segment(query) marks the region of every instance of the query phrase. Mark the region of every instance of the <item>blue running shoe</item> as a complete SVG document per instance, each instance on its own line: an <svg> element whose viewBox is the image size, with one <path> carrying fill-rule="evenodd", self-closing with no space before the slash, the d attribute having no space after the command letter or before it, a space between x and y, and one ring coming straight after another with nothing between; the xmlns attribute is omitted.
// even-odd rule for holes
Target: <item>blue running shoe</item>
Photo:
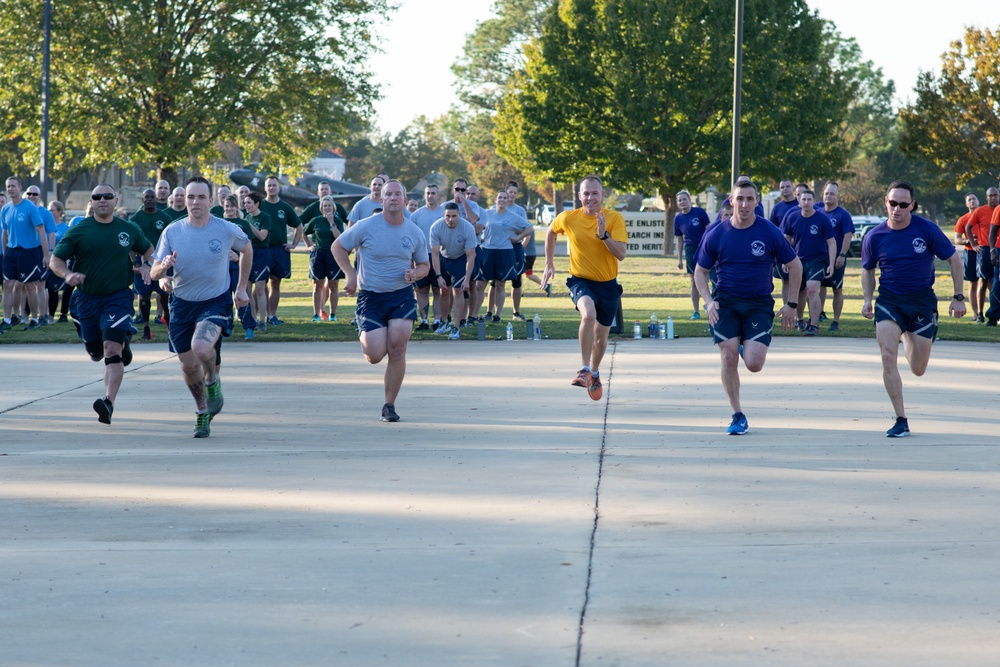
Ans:
<svg viewBox="0 0 1000 667"><path fill-rule="evenodd" d="M741 435L747 433L749 429L749 425L746 416L741 411L733 414L731 425L727 429L727 433L730 435Z"/></svg>
<svg viewBox="0 0 1000 667"><path fill-rule="evenodd" d="M903 417L897 417L894 424L886 433L886 437L904 437L909 435L908 420Z"/></svg>

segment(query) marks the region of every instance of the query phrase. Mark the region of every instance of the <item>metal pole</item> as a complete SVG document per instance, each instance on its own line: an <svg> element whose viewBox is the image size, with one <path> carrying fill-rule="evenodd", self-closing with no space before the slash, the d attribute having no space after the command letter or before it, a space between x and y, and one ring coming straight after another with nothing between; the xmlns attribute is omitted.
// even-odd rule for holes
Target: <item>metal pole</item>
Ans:
<svg viewBox="0 0 1000 667"><path fill-rule="evenodd" d="M40 170L41 190L41 197L42 203L47 203L47 197L50 190L48 174L49 113L50 97L50 49L51 27L51 0L44 0L43 21L43 33L42 96L41 160Z"/></svg>
<svg viewBox="0 0 1000 667"><path fill-rule="evenodd" d="M736 0L735 50L733 108L732 152L731 185L735 182L740 173L740 135L741 113L742 65L743 17L744 0Z"/></svg>

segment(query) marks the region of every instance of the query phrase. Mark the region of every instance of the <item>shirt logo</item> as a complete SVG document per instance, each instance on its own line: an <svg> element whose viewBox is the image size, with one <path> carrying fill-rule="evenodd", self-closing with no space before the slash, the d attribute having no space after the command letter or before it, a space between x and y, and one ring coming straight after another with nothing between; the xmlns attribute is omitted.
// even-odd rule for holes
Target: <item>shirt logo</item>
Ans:
<svg viewBox="0 0 1000 667"><path fill-rule="evenodd" d="M161 230L165 227L163 221L156 221L155 226L156 230Z"/></svg>
<svg viewBox="0 0 1000 667"><path fill-rule="evenodd" d="M412 240L408 237L403 237L402 244L403 248L409 251L412 251L414 247Z"/></svg>
<svg viewBox="0 0 1000 667"><path fill-rule="evenodd" d="M920 238L915 238L912 243L914 251L918 254L921 254L927 251L927 246L925 241Z"/></svg>
<svg viewBox="0 0 1000 667"><path fill-rule="evenodd" d="M751 247L751 252L753 256L760 257L764 256L766 251L765 244L761 240L757 240L752 242Z"/></svg>
<svg viewBox="0 0 1000 667"><path fill-rule="evenodd" d="M214 254L218 254L223 251L223 247L221 241L217 239L214 239L209 242L208 247L210 251Z"/></svg>
<svg viewBox="0 0 1000 667"><path fill-rule="evenodd" d="M811 225L809 230L811 235L818 235L819 233L819 229L818 225Z"/></svg>
<svg viewBox="0 0 1000 667"><path fill-rule="evenodd" d="M692 226L697 227L700 225L700 221L697 219L696 219L692 221Z"/></svg>
<svg viewBox="0 0 1000 667"><path fill-rule="evenodd" d="M282 220L284 220L286 216L284 210L279 210L277 213L277 217Z"/></svg>
<svg viewBox="0 0 1000 667"><path fill-rule="evenodd" d="M130 235L126 232L121 232L118 236L118 241L121 247L130 247Z"/></svg>

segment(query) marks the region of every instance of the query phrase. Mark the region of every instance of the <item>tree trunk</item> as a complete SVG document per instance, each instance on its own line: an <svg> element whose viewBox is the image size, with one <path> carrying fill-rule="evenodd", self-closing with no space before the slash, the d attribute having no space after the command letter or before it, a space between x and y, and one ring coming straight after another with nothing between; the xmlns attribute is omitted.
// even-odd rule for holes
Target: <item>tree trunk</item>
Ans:
<svg viewBox="0 0 1000 667"><path fill-rule="evenodd" d="M674 198L673 193L669 191L669 185L660 191L660 196L664 211L664 234L662 247L663 256L673 256L675 252L673 229L673 219L677 211Z"/></svg>
<svg viewBox="0 0 1000 667"><path fill-rule="evenodd" d="M158 167L157 177L158 175L158 180L165 180L169 183L171 191L178 186L178 175L176 169L172 167L162 166L162 165Z"/></svg>

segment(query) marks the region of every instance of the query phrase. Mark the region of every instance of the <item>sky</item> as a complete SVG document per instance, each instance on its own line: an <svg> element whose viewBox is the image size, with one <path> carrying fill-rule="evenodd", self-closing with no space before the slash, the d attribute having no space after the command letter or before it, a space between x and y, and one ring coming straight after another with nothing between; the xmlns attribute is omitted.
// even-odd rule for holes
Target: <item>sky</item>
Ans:
<svg viewBox="0 0 1000 667"><path fill-rule="evenodd" d="M492 0L396 0L399 8L380 29L384 52L370 58L372 70L380 82L383 98L375 106L379 131L396 133L419 115L434 117L444 113L456 102L450 65L460 56L466 36L475 29L476 23L491 16ZM947 50L950 42L961 38L966 26L997 28L1000 21L988 22L993 3L982 0L912 0L908 3L889 0L808 0L810 6L835 23L843 36L856 38L864 57L883 69L884 76L895 81L899 105L914 98L912 91L920 70L939 72L941 54ZM393 68L401 74L390 79L382 75Z"/></svg>

